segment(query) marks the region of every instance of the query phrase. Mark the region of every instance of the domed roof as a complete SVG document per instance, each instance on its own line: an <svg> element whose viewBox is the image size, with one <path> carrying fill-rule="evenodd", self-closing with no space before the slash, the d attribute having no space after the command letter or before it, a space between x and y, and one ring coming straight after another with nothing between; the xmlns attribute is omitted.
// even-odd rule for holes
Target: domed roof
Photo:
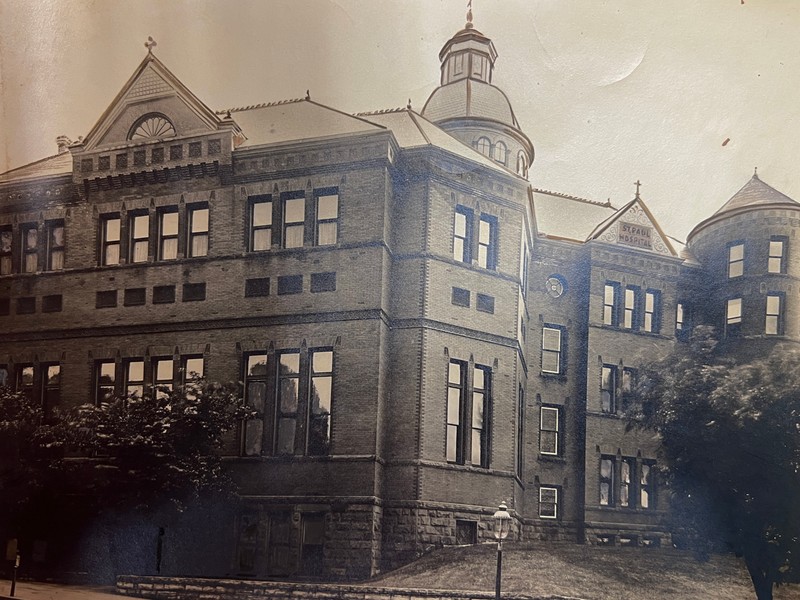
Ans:
<svg viewBox="0 0 800 600"><path fill-rule="evenodd" d="M506 95L498 88L493 85L472 79L466 78L436 88L427 101L422 111L422 115L432 122L438 123L444 120L462 118L482 118L497 121L520 130L519 125Z"/></svg>

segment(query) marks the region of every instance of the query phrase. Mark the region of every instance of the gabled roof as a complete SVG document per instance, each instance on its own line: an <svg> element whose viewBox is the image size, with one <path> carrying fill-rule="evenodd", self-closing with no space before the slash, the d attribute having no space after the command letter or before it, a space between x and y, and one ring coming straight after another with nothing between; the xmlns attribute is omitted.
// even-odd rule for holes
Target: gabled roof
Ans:
<svg viewBox="0 0 800 600"><path fill-rule="evenodd" d="M150 50L143 60L99 119L86 136L83 144L86 149L91 149L103 140L104 136L129 105L139 103L144 100L168 96L176 96L181 99L186 107L209 129L216 129L223 120L195 96Z"/></svg>
<svg viewBox="0 0 800 600"><path fill-rule="evenodd" d="M238 148L244 148L286 142L322 139L360 133L385 130L385 128L360 117L351 115L305 98L289 100L231 109L217 113L229 114L242 130L246 139Z"/></svg>
<svg viewBox="0 0 800 600"><path fill-rule="evenodd" d="M533 197L534 211L538 234L553 238L584 242L596 228L598 224L604 222L617 212L610 202L600 203L581 198L540 189L533 188Z"/></svg>
<svg viewBox="0 0 800 600"><path fill-rule="evenodd" d="M651 251L664 255L678 256L668 237L661 228L644 202L638 195L636 197L601 223L591 232L586 241L597 240Z"/></svg>
<svg viewBox="0 0 800 600"><path fill-rule="evenodd" d="M712 216L746 207L762 206L776 204L798 204L797 202L774 188L765 183L755 173L750 180L738 191L719 209Z"/></svg>
<svg viewBox="0 0 800 600"><path fill-rule="evenodd" d="M22 181L39 178L63 175L71 175L73 166L72 155L68 152L63 152L58 154L11 170L4 173L0 174L0 183L16 181Z"/></svg>

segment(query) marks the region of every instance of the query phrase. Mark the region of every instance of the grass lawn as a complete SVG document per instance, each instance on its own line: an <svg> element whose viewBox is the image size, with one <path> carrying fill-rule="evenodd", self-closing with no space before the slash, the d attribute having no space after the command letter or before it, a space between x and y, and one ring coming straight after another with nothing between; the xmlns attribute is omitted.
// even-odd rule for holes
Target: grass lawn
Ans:
<svg viewBox="0 0 800 600"><path fill-rule="evenodd" d="M717 600L749 600L755 597L744 563L731 555L715 555L707 562L699 562L689 553L667 548L659 549L604 547L550 542L504 543L502 592L530 595L558 595L589 600L665 600L690 599ZM494 591L497 549L493 543L468 547L448 547L432 552L411 564L372 580L368 584L390 587ZM778 587L775 592L775 600L800 600L800 585Z"/></svg>

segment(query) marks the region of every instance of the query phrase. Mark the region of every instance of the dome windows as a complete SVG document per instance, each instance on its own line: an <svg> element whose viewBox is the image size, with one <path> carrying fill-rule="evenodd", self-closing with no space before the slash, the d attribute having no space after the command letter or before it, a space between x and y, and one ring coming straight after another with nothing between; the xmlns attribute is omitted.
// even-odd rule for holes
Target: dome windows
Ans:
<svg viewBox="0 0 800 600"><path fill-rule="evenodd" d="M527 177L528 164L527 157L524 152L525 151L520 150L517 155L516 171L519 176L523 177Z"/></svg>
<svg viewBox="0 0 800 600"><path fill-rule="evenodd" d="M494 150L493 157L495 161L505 166L507 162L507 158L508 150L506 144L499 140L495 145Z"/></svg>
<svg viewBox="0 0 800 600"><path fill-rule="evenodd" d="M479 138L476 142L476 149L481 153L488 157L491 157L491 141L486 137L484 136Z"/></svg>

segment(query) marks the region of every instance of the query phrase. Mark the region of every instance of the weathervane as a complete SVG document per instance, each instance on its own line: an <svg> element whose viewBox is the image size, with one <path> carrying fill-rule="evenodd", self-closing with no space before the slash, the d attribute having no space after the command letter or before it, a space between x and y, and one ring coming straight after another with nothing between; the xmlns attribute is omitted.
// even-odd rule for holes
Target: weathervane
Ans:
<svg viewBox="0 0 800 600"><path fill-rule="evenodd" d="M144 45L148 50L148 53L152 53L155 46L157 46L157 42L150 36L148 36L148 38Z"/></svg>
<svg viewBox="0 0 800 600"><path fill-rule="evenodd" d="M635 183L636 189L636 193L635 197L636 199L640 199L640 189L641 183L637 178L637 180Z"/></svg>
<svg viewBox="0 0 800 600"><path fill-rule="evenodd" d="M473 26L472 19L473 21L472 6L472 0L468 0L467 5L467 13L466 17L467 19L466 28L472 28Z"/></svg>

